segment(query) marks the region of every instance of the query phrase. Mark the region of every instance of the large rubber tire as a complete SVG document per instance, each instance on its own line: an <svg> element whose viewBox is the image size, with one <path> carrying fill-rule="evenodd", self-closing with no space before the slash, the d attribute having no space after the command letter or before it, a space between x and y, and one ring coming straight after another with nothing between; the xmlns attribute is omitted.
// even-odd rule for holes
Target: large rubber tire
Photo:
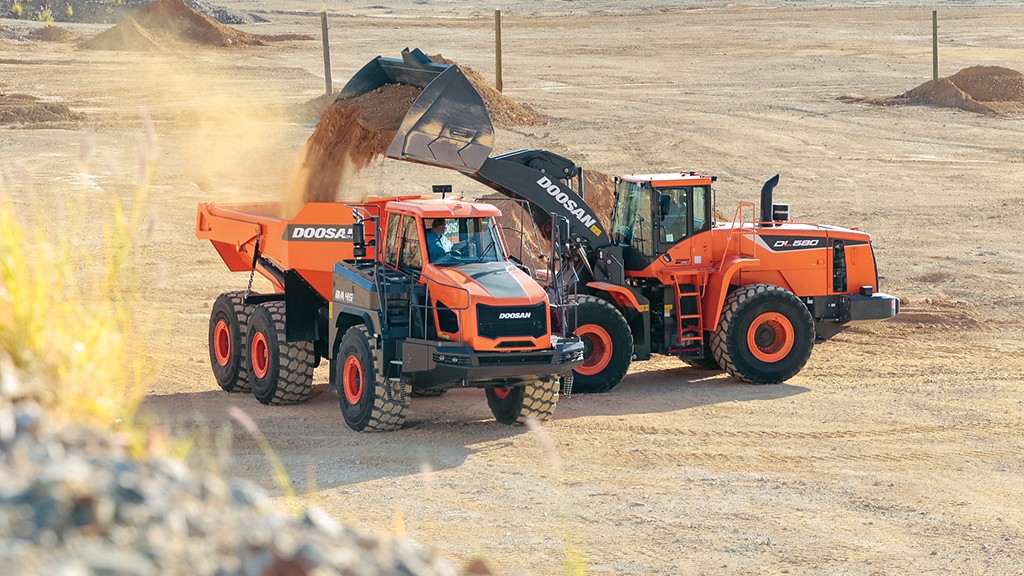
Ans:
<svg viewBox="0 0 1024 576"><path fill-rule="evenodd" d="M577 307L575 314L570 310L567 314L569 324L569 331L581 337L586 347L584 364L575 370L572 391L576 393L599 393L609 391L617 385L625 375L632 360L633 340L628 324L620 311L608 302L591 295L581 295L576 297Z"/></svg>
<svg viewBox="0 0 1024 576"><path fill-rule="evenodd" d="M359 432L376 432L397 430L405 423L411 390L408 382L388 383L378 369L373 352L376 343L364 325L357 325L349 328L342 337L334 363L338 388L339 404L346 424L352 429Z"/></svg>
<svg viewBox="0 0 1024 576"><path fill-rule="evenodd" d="M754 284L737 289L727 297L719 325L712 335L711 344L715 359L727 373L743 381L755 384L775 384L783 382L794 376L803 368L810 356L814 340L813 319L805 304L792 293L780 287L766 284Z"/></svg>
<svg viewBox="0 0 1024 576"><path fill-rule="evenodd" d="M505 388L487 388L485 392L489 408L498 422L505 424L524 424L530 416L539 421L545 421L551 418L556 407L559 396L559 379L552 378L530 382L525 385Z"/></svg>
<svg viewBox="0 0 1024 576"><path fill-rule="evenodd" d="M249 365L246 350L245 326L253 307L244 304L245 291L222 293L214 302L211 312L209 327L209 352L212 369L219 387L228 392L241 392L248 391L250 387L248 379Z"/></svg>
<svg viewBox="0 0 1024 576"><path fill-rule="evenodd" d="M252 391L257 400L263 404L282 405L296 404L307 400L311 395L313 375L316 359L313 343L307 341L287 342L285 330L285 302L274 301L255 306L250 317L247 340L250 368L249 379Z"/></svg>

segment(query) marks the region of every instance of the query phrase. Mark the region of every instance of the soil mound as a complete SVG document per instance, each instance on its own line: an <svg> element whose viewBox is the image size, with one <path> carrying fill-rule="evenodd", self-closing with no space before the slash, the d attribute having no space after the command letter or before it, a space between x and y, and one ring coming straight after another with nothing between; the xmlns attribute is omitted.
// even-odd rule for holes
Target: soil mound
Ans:
<svg viewBox="0 0 1024 576"><path fill-rule="evenodd" d="M421 92L419 88L403 85L385 85L373 91L354 98L334 101L325 111L305 147L304 156L285 202L284 215L289 218L307 202L328 202L348 199L338 196L344 176L362 170L376 157L384 153L412 103Z"/></svg>
<svg viewBox="0 0 1024 576"><path fill-rule="evenodd" d="M438 54L429 57L433 62L453 65L457 65L470 82L482 97L494 124L500 127L510 127L528 125L536 125L540 123L540 119L536 112L529 106L519 103L499 92L484 76L467 66L463 66Z"/></svg>
<svg viewBox="0 0 1024 576"><path fill-rule="evenodd" d="M1011 69L994 66L976 66L966 68L951 76L942 78L937 81L928 81L896 97L880 99L858 98L845 97L840 99L847 101L862 101L878 105L929 105L956 108L983 114L1000 114L1018 112L1024 112L1024 74Z"/></svg>
<svg viewBox="0 0 1024 576"><path fill-rule="evenodd" d="M72 111L65 104L58 102L46 101L30 95L20 94L6 94L0 91L0 125L30 125L44 123L76 123L85 119L82 114Z"/></svg>
<svg viewBox="0 0 1024 576"><path fill-rule="evenodd" d="M188 43L217 46L261 45L265 44L258 36L241 31L222 24L188 6L184 0L156 0L135 14L135 18L139 24L147 28L164 31Z"/></svg>
<svg viewBox="0 0 1024 576"><path fill-rule="evenodd" d="M156 0L131 16L126 16L119 24L84 43L80 47L91 49L147 51L162 49L166 46L178 43L219 47L265 45L265 41L258 36L232 28L220 23L190 7L184 0Z"/></svg>
<svg viewBox="0 0 1024 576"><path fill-rule="evenodd" d="M64 28L56 26L48 26L34 30L29 33L29 37L33 39L52 42L64 42L64 43L77 41L79 37L72 32Z"/></svg>
<svg viewBox="0 0 1024 576"><path fill-rule="evenodd" d="M132 16L126 16L120 23L94 37L79 44L80 48L96 50L115 50L152 52L165 50L163 46L154 34L141 26Z"/></svg>

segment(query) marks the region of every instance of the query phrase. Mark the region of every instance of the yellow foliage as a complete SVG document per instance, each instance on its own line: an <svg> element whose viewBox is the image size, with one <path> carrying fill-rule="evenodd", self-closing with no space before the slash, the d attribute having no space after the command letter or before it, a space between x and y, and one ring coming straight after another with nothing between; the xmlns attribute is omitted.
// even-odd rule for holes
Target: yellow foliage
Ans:
<svg viewBox="0 0 1024 576"><path fill-rule="evenodd" d="M142 350L147 333L139 319L138 281L132 265L136 255L141 212L152 173L152 162L148 162L147 174L127 209L117 197L112 200L112 214L106 222L85 221L73 198L64 199L68 222L56 226L60 233L54 234L53 216L29 226L18 219L18 211L0 186L0 349L9 353L16 367L41 384L33 393L57 419L111 426L118 423L131 424L144 392L142 381L154 371ZM102 254L96 257L90 249L73 245L70 238L102 238Z"/></svg>

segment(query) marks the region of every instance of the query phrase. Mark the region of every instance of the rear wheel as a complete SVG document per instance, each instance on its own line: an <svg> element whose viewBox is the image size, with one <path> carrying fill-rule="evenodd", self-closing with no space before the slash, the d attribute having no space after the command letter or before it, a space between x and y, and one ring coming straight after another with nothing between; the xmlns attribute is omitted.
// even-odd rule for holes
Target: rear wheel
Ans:
<svg viewBox="0 0 1024 576"><path fill-rule="evenodd" d="M339 404L346 424L355 431L375 432L397 430L404 424L411 391L407 381L389 382L379 372L373 352L375 345L373 338L362 324L349 328L342 337L334 363L338 385Z"/></svg>
<svg viewBox="0 0 1024 576"><path fill-rule="evenodd" d="M268 302L254 307L249 323L247 342L250 371L249 380L254 396L263 404L285 405L303 402L309 398L312 387L313 372L316 362L313 343L307 341L287 342L285 331L285 304L281 302Z"/></svg>
<svg viewBox="0 0 1024 576"><path fill-rule="evenodd" d="M741 380L756 384L774 384L784 382L799 372L810 357L814 339L813 319L804 303L792 293L778 286L763 284L748 285L733 292L727 297L718 329L712 334L711 344L715 359L727 373Z"/></svg>
<svg viewBox="0 0 1024 576"><path fill-rule="evenodd" d="M573 392L582 393L597 393L609 391L622 380L631 362L633 342L629 326L620 311L607 301L590 295L581 295L576 298L577 306L575 315L570 311L567 315L571 331L582 339L585 346L584 363L574 370Z"/></svg>
<svg viewBox="0 0 1024 576"><path fill-rule="evenodd" d="M211 312L209 327L209 349L211 365L218 385L227 392L243 392L249 390L248 374L249 368L246 350L245 326L253 307L244 304L245 292L237 291L222 294L215 300Z"/></svg>
<svg viewBox="0 0 1024 576"><path fill-rule="evenodd" d="M557 379L533 381L522 386L495 388L487 388L485 392L487 399L488 405L497 421L506 424L524 424L530 416L540 421L549 420L553 414L559 397L559 383Z"/></svg>

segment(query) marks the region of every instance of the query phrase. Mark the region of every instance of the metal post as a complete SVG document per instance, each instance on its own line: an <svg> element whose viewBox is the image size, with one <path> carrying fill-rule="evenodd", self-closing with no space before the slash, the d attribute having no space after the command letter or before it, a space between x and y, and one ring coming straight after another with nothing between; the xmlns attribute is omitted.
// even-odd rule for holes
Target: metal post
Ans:
<svg viewBox="0 0 1024 576"><path fill-rule="evenodd" d="M330 56L330 47L326 9L321 12L322 37L325 74L325 88L328 95L333 93L333 86Z"/></svg>
<svg viewBox="0 0 1024 576"><path fill-rule="evenodd" d="M937 21L937 10L933 10L932 13L933 35L933 82L938 82L938 60Z"/></svg>
<svg viewBox="0 0 1024 576"><path fill-rule="evenodd" d="M495 84L496 88L501 93L503 89L502 74L502 56L501 33L501 10L495 10L495 42L496 74L496 80Z"/></svg>

